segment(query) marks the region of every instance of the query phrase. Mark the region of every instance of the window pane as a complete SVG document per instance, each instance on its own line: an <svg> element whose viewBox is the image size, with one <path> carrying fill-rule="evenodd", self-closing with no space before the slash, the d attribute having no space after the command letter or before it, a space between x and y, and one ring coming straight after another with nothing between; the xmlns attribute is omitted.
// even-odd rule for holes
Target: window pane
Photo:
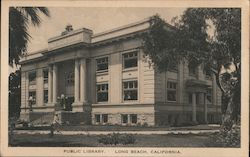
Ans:
<svg viewBox="0 0 250 157"><path fill-rule="evenodd" d="M134 88L137 88L137 81L135 81L134 84Z"/></svg>
<svg viewBox="0 0 250 157"><path fill-rule="evenodd" d="M36 92L34 91L30 91L29 94L29 99L31 99L32 98L36 103ZM34 105L37 103L33 104Z"/></svg>
<svg viewBox="0 0 250 157"><path fill-rule="evenodd" d="M137 58L133 58L131 59L126 59L124 62L124 68L128 68L137 67Z"/></svg>
<svg viewBox="0 0 250 157"><path fill-rule="evenodd" d="M48 103L48 90L44 90L44 103Z"/></svg>
<svg viewBox="0 0 250 157"><path fill-rule="evenodd" d="M108 92L101 92L97 94L97 101L99 102L103 102L108 101Z"/></svg>
<svg viewBox="0 0 250 157"><path fill-rule="evenodd" d="M103 123L107 123L108 121L108 115L107 114L103 114L102 117L103 119Z"/></svg>
<svg viewBox="0 0 250 157"><path fill-rule="evenodd" d="M124 115L122 115L122 123L128 123L128 115L126 114Z"/></svg>
<svg viewBox="0 0 250 157"><path fill-rule="evenodd" d="M131 123L136 124L137 122L137 115L136 114L132 114L130 115L131 119Z"/></svg>
<svg viewBox="0 0 250 157"><path fill-rule="evenodd" d="M133 88L133 82L129 82L129 88Z"/></svg>
<svg viewBox="0 0 250 157"><path fill-rule="evenodd" d="M104 70L108 69L108 63L104 63L102 64L98 64L97 67L97 71Z"/></svg>
<svg viewBox="0 0 250 157"><path fill-rule="evenodd" d="M97 59L97 71L107 70L108 68L108 57L103 58Z"/></svg>
<svg viewBox="0 0 250 157"><path fill-rule="evenodd" d="M36 80L36 72L30 72L29 75L29 82L35 82Z"/></svg>
<svg viewBox="0 0 250 157"><path fill-rule="evenodd" d="M124 82L123 85L124 83L124 89L127 89L128 87L128 82Z"/></svg>
<svg viewBox="0 0 250 157"><path fill-rule="evenodd" d="M97 91L100 91L101 90L101 86L99 85L97 85Z"/></svg>
<svg viewBox="0 0 250 157"><path fill-rule="evenodd" d="M95 119L97 123L100 123L100 115L98 114L99 115L95 115Z"/></svg>
<svg viewBox="0 0 250 157"><path fill-rule="evenodd" d="M105 85L101 85L101 91L105 91Z"/></svg>
<svg viewBox="0 0 250 157"><path fill-rule="evenodd" d="M125 91L124 92L124 100L137 100L137 90L127 90Z"/></svg>
<svg viewBox="0 0 250 157"><path fill-rule="evenodd" d="M168 101L176 101L176 91L174 91L168 90L167 93L167 97Z"/></svg>

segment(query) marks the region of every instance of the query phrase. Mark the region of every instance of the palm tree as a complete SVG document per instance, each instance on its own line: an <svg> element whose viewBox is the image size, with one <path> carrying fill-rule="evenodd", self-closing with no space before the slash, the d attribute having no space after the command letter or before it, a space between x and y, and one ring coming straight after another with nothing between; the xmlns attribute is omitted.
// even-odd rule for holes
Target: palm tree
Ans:
<svg viewBox="0 0 250 157"><path fill-rule="evenodd" d="M12 66L19 63L19 60L22 55L26 52L27 48L27 44L28 42L31 37L28 32L28 29L30 23L34 26L39 26L41 22L41 17L40 19L39 13L41 13L48 17L50 17L50 13L48 9L45 7L10 7L9 10L9 65Z"/></svg>

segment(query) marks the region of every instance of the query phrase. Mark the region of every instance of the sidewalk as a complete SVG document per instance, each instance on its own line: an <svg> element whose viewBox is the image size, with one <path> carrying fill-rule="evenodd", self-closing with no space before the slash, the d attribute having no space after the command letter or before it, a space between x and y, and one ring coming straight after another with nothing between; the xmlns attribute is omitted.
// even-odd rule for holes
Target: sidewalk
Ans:
<svg viewBox="0 0 250 157"><path fill-rule="evenodd" d="M130 134L147 135L158 135L175 134L192 134L209 133L215 133L220 131L217 129L215 130L180 130L162 131L64 131L56 132L55 130L54 134L71 135L105 135L115 133L126 134ZM50 131L48 130L16 130L15 129L14 134L50 134Z"/></svg>

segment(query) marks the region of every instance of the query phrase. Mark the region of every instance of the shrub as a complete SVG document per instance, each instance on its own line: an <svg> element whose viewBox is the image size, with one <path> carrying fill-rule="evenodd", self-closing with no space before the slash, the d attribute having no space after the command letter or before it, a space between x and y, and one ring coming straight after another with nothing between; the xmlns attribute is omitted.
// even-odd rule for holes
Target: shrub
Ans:
<svg viewBox="0 0 250 157"><path fill-rule="evenodd" d="M219 146L228 147L240 147L240 126L233 126L231 130L227 131L225 130L221 130L218 134L214 136L214 138L217 144L221 145Z"/></svg>
<svg viewBox="0 0 250 157"><path fill-rule="evenodd" d="M134 136L131 134L127 134L111 133L113 134L103 135L98 139L99 144L100 143L102 143L106 145L114 145L121 144L125 145L130 144L134 144L136 140Z"/></svg>

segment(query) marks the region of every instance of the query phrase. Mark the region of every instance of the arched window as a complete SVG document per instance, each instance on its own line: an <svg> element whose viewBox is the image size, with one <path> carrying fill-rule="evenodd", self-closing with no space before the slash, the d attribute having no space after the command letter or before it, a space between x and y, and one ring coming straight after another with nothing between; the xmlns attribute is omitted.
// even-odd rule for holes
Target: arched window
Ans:
<svg viewBox="0 0 250 157"><path fill-rule="evenodd" d="M74 83L74 72L69 72L66 78L66 81L67 85L73 85Z"/></svg>

